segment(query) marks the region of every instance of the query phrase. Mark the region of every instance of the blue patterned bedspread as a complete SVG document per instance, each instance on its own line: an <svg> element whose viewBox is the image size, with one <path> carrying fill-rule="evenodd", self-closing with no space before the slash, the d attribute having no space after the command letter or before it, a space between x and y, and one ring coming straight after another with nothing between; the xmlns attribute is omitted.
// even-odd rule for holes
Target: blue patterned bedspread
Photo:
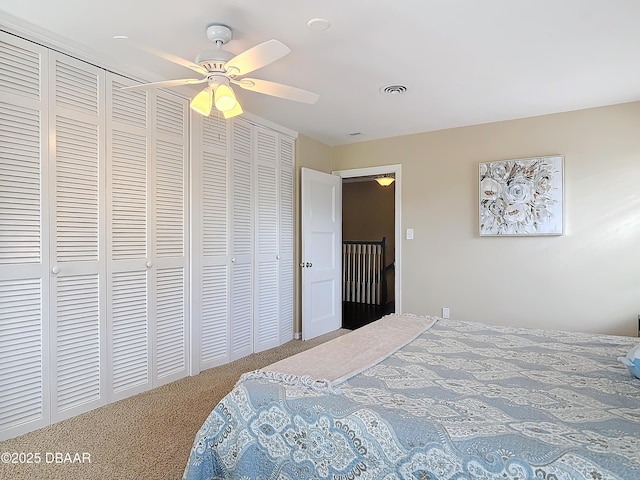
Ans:
<svg viewBox="0 0 640 480"><path fill-rule="evenodd" d="M317 383L309 386L301 378L256 373L245 375L231 393L216 406L197 434L183 479L388 479L459 480L463 479L640 480L640 384L616 358L624 355L639 339L493 326L441 319L433 327L383 361L333 388Z"/></svg>

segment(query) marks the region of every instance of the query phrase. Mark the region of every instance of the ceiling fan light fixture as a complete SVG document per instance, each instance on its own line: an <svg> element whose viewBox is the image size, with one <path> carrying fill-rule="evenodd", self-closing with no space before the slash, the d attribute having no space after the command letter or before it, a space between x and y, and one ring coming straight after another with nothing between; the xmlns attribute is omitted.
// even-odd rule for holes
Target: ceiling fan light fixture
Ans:
<svg viewBox="0 0 640 480"><path fill-rule="evenodd" d="M222 112L225 119L228 119L241 114L243 113L243 111L239 103L237 102L236 101L236 105L233 109L226 111Z"/></svg>
<svg viewBox="0 0 640 480"><path fill-rule="evenodd" d="M214 101L215 106L218 111L225 112L232 111L238 104L237 100L233 91L228 85L224 84L219 84L215 90Z"/></svg>
<svg viewBox="0 0 640 480"><path fill-rule="evenodd" d="M208 116L211 111L213 103L213 94L211 88L207 87L200 92L191 100L190 104L190 108L200 114L204 116Z"/></svg>

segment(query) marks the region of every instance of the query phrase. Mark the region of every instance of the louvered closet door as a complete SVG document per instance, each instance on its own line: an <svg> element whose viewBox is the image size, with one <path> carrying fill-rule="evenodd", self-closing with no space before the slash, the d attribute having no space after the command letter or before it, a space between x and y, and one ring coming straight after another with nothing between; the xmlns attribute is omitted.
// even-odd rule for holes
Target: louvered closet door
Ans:
<svg viewBox="0 0 640 480"><path fill-rule="evenodd" d="M194 148L193 162L196 169L193 179L197 189L193 194L195 199L194 206L194 231L199 230L194 243L196 251L193 264L195 271L193 288L199 298L196 302L198 311L192 313L200 330L194 338L199 347L197 360L200 370L213 367L229 361L229 265L230 261L229 250L229 185L228 122L215 116L205 117L194 114L192 124L197 131L196 137L201 139L198 149Z"/></svg>
<svg viewBox="0 0 640 480"><path fill-rule="evenodd" d="M279 308L280 340L281 344L293 339L293 332L294 314L293 310L294 286L294 188L295 162L295 140L280 133L279 138L279 177L280 181L279 190L279 232L279 267L278 271L279 283Z"/></svg>
<svg viewBox="0 0 640 480"><path fill-rule="evenodd" d="M236 118L232 123L231 149L232 153L231 164L231 231L230 302L230 361L240 358L253 352L252 334L253 330L253 200L252 129L251 125Z"/></svg>
<svg viewBox="0 0 640 480"><path fill-rule="evenodd" d="M188 217L187 159L188 133L187 100L162 92L154 92L156 117L152 157L153 201L152 259L150 270L152 277L151 296L154 300L151 306L153 363L152 367L154 387L187 376L188 321L188 233L186 221Z"/></svg>
<svg viewBox="0 0 640 480"><path fill-rule="evenodd" d="M278 146L278 134L274 131L254 126L255 130L256 181L257 201L256 209L257 215L255 236L256 252L256 310L254 316L254 351L262 351L280 345L279 296L279 247L278 242L279 190Z"/></svg>
<svg viewBox="0 0 640 480"><path fill-rule="evenodd" d="M151 388L151 373L149 307L148 264L151 260L148 246L149 240L148 184L150 180L148 173L149 143L151 136L147 103L147 93L143 91L125 91L120 89L133 83L113 74L107 74L108 87L107 92L107 223L108 227L107 264L108 289L107 314L107 353L109 369L109 390L114 401Z"/></svg>
<svg viewBox="0 0 640 480"><path fill-rule="evenodd" d="M101 300L105 291L105 233L102 228L104 215L104 122L101 107L104 103L104 72L74 59L52 52L50 74L51 93L50 106L50 119L54 143L51 159L53 188L51 206L52 229L51 258L53 275L51 285L52 392L53 398L52 420L57 421L96 407L103 402L104 329L105 305Z"/></svg>
<svg viewBox="0 0 640 480"><path fill-rule="evenodd" d="M0 32L0 441L49 424L50 403L44 394L49 388L48 374L49 268L47 197L48 193L48 158L47 89L48 53L45 49L7 34Z"/></svg>

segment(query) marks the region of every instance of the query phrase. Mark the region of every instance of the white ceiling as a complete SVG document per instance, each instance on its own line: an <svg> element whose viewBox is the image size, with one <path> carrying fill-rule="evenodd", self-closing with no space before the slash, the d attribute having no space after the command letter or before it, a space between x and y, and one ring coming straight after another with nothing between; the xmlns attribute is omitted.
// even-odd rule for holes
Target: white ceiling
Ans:
<svg viewBox="0 0 640 480"><path fill-rule="evenodd" d="M21 32L87 60L145 82L192 77L192 71L136 49L111 37L124 34L135 40L192 61L198 53L213 48L205 33L207 26L217 22L232 27L234 38L223 48L236 54L274 37L292 49L292 53L250 75L254 77L288 84L318 93L321 99L314 105L302 104L238 89L237 95L245 110L332 146L395 136L640 100L640 0L261 0L0 0L0 21L7 31ZM405 84L409 90L404 95L382 96L378 89L389 84ZM327 31L312 31L306 24L312 18L324 18L332 23ZM172 90L188 97L197 92L193 87L177 87Z"/></svg>

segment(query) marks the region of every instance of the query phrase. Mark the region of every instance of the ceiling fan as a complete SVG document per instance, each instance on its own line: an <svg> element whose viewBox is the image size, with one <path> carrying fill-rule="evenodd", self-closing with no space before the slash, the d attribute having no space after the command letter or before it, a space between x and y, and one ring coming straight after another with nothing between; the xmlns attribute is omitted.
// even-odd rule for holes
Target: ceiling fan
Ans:
<svg viewBox="0 0 640 480"><path fill-rule="evenodd" d="M156 82L124 87L123 90L132 90L200 84L207 84L191 101L190 105L193 110L208 117L214 107L223 114L225 118L230 118L243 112L232 88L231 83L247 90L313 105L319 98L317 94L295 87L265 80L244 77L244 75L267 65L285 56L290 52L289 48L274 38L235 55L220 48L232 39L232 30L227 26L215 24L206 28L207 37L216 45L216 49L199 54L193 62L130 40L131 44L145 51L192 70L202 76L202 78L190 78ZM118 39L129 39L125 36L114 36Z"/></svg>

